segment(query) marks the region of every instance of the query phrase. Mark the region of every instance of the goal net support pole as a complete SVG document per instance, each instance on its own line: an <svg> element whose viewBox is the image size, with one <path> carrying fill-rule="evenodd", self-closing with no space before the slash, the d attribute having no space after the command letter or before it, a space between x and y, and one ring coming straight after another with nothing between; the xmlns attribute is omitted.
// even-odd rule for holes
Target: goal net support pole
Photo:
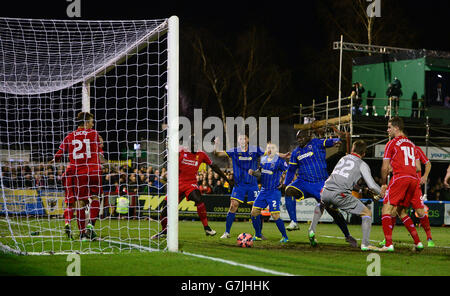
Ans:
<svg viewBox="0 0 450 296"><path fill-rule="evenodd" d="M167 199L168 225L167 246L169 251L174 252L178 252L178 162L178 149L179 137L178 133L179 127L179 106L178 102L179 94L179 41L179 22L178 17L173 16L169 18L168 39L168 76L167 80L168 100L168 124L167 128L168 146L168 150L167 171L168 175L167 186Z"/></svg>

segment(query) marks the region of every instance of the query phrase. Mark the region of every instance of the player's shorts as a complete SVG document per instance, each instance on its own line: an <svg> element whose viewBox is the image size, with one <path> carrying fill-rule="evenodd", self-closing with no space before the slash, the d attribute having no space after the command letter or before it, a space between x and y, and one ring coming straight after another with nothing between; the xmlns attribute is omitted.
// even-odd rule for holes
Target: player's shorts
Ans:
<svg viewBox="0 0 450 296"><path fill-rule="evenodd" d="M74 190L74 186L73 177L72 175L66 175L66 173L63 173L61 177L62 184L64 188L65 194L65 203L67 204L71 204L75 202L76 198Z"/></svg>
<svg viewBox="0 0 450 296"><path fill-rule="evenodd" d="M297 200L301 200L305 198L314 197L319 203L320 199L320 193L326 181L322 181L317 183L310 183L305 181L298 178L295 180L287 186L286 185L286 190L290 187L292 187L296 189L301 192L302 196L303 197L297 198Z"/></svg>
<svg viewBox="0 0 450 296"><path fill-rule="evenodd" d="M197 184L187 183L179 183L179 200L185 196L187 201L188 200L189 200L188 198L191 193L195 190L199 190L199 186Z"/></svg>
<svg viewBox="0 0 450 296"><path fill-rule="evenodd" d="M74 183L74 194L78 200L86 200L92 196L99 196L102 192L102 179L100 170L95 170L91 171L77 171L75 175L74 175L72 179Z"/></svg>
<svg viewBox="0 0 450 296"><path fill-rule="evenodd" d="M263 188L258 194L254 202L253 207L259 209L265 209L268 205L269 207L269 212L272 213L279 213L280 211L281 198L281 194L280 190L276 189L271 189L267 190Z"/></svg>
<svg viewBox="0 0 450 296"><path fill-rule="evenodd" d="M259 190L259 189L258 185L246 184L237 184L233 187L232 191L231 196L230 198L238 201L243 204L245 200L245 196L247 196L247 201L246 199L247 204L253 204L258 194Z"/></svg>
<svg viewBox="0 0 450 296"><path fill-rule="evenodd" d="M341 193L324 189L321 193L321 200L326 206L330 206L344 211L351 214L360 215L366 207L362 202L350 193Z"/></svg>
<svg viewBox="0 0 450 296"><path fill-rule="evenodd" d="M383 201L384 205L388 203L394 206L398 206L409 207L410 204L416 193L418 180L417 177L407 176L393 176L386 191L386 193Z"/></svg>
<svg viewBox="0 0 450 296"><path fill-rule="evenodd" d="M413 208L414 209L424 209L425 207L424 201L422 199L422 192L420 184L420 182L419 181L414 195L411 201L411 205Z"/></svg>

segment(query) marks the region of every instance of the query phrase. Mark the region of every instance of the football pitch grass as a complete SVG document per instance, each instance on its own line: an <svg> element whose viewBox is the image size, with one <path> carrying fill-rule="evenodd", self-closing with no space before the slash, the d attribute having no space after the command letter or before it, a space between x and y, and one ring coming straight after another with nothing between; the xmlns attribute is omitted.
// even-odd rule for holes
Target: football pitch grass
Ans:
<svg viewBox="0 0 450 296"><path fill-rule="evenodd" d="M65 252L72 249L80 253L80 272L82 276L250 276L285 276L289 275L306 276L365 276L371 262L367 256L374 252L363 252L358 248L349 247L336 224L319 223L316 234L319 245L314 248L310 246L307 236L308 223L300 224L300 230L288 232L290 242L283 244L279 243L280 235L275 224L271 222L264 223L263 233L267 240L255 242L253 248L243 248L236 246L236 237L243 232L253 233L251 222L234 222L230 239L220 239L226 223L222 221L211 221L210 226L217 231L217 236L207 238L199 221L179 221L179 252L151 251L156 248L165 248L165 241L150 242L149 236L155 233L157 229L148 230L148 222L137 220L110 220L100 221L97 226L100 240L91 242L70 241L64 237L63 226L61 220L48 220L45 227L40 226L42 231L35 237L23 234L19 241L26 243L28 253L39 252L43 249L55 251L56 255L17 255L0 253L0 275L23 275L66 276L69 263ZM436 247L428 249L424 230L418 227L419 234L425 246L424 250L420 253L413 251L413 241L403 225L397 225L394 230L395 253L377 253L380 257L380 271L382 276L450 276L450 227L432 227L432 234ZM381 225L372 225L371 241L375 245L384 238ZM12 245L5 229L5 221L0 221L0 243ZM350 233L361 243L361 225L349 225ZM18 232L34 228L11 225L14 230ZM34 225L37 221L27 220L28 225ZM152 222L152 227L158 228L157 222ZM105 254L94 254L101 250ZM72 228L76 229L76 225L73 221Z"/></svg>

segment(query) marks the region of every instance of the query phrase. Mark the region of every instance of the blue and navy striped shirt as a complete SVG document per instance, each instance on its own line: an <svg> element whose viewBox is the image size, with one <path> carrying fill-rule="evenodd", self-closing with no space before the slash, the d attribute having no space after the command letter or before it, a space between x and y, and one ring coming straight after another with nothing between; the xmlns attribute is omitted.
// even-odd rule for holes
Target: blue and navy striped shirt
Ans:
<svg viewBox="0 0 450 296"><path fill-rule="evenodd" d="M282 173L288 169L288 165L286 161L282 158L277 155L275 155L270 161L267 155L266 155L261 158L260 167L261 165L261 188L267 190L276 189L280 184L280 180Z"/></svg>
<svg viewBox="0 0 450 296"><path fill-rule="evenodd" d="M340 141L340 138L326 139L320 139L314 138L304 147L298 147L292 152L289 164L289 168L284 183L287 185L291 183L297 170L298 170L298 179L311 183L316 183L327 180L328 176L326 158L326 148L333 146L335 142Z"/></svg>
<svg viewBox="0 0 450 296"><path fill-rule="evenodd" d="M248 174L248 169L256 170L258 167L258 161L261 156L264 155L264 151L259 147L249 146L247 150L245 151L238 147L233 148L226 151L227 155L232 159L233 171L233 176L235 184L238 185L244 184L257 185L257 178Z"/></svg>

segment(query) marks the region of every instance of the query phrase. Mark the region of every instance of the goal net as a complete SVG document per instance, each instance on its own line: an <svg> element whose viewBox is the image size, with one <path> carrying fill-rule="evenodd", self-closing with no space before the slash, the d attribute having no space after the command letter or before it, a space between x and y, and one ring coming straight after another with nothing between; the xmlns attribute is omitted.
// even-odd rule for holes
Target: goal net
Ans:
<svg viewBox="0 0 450 296"><path fill-rule="evenodd" d="M151 238L161 231L161 213L166 206L165 195L176 195L177 177L177 164L172 163L176 158L173 136L177 137L178 123L178 18L172 17L168 19L112 21L52 20L0 18L0 185L0 250L26 254L65 253L103 253L123 251L177 250L176 216L169 216L169 244L165 236ZM95 238L80 238L81 214L77 218L77 211L65 203L64 173L69 163L68 154L64 155L59 162L50 163L64 138L77 128L76 116L80 112L90 112L94 117L94 128L101 137L106 162L102 165L99 213L94 225ZM92 212L92 205L83 208L87 226Z"/></svg>

